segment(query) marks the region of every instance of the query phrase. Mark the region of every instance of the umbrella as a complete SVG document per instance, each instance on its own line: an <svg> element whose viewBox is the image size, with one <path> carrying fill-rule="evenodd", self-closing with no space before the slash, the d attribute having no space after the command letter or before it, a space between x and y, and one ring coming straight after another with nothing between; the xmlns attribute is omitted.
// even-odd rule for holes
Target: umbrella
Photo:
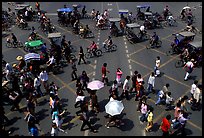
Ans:
<svg viewBox="0 0 204 138"><path fill-rule="evenodd" d="M30 60L40 60L40 55L35 53L29 53L24 56L25 61Z"/></svg>
<svg viewBox="0 0 204 138"><path fill-rule="evenodd" d="M124 106L122 102L117 100L112 100L114 101L109 101L106 105L105 107L106 113L110 114L112 116L116 115L121 114L121 113L124 108Z"/></svg>
<svg viewBox="0 0 204 138"><path fill-rule="evenodd" d="M184 6L186 7L183 7L183 9L192 9L188 6Z"/></svg>
<svg viewBox="0 0 204 138"><path fill-rule="evenodd" d="M104 87L104 83L98 80L95 80L89 83L88 84L87 88L91 89L92 90L98 90Z"/></svg>

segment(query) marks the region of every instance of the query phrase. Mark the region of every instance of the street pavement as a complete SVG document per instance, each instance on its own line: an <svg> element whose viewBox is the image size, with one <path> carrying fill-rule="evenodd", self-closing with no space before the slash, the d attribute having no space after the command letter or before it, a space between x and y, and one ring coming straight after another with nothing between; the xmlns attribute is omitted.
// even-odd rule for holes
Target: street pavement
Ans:
<svg viewBox="0 0 204 138"><path fill-rule="evenodd" d="M79 76L84 69L86 71L91 80L101 80L101 67L106 61L109 72L108 77L111 82L116 78L116 70L119 66L123 71L122 82L127 75L132 75L136 69L142 76L145 82L145 89L147 86L147 81L150 74L153 70L155 63L156 56L161 56L161 66L160 70L162 74L161 77L156 77L155 90L160 90L166 83L170 84L170 90L176 102L182 95L188 95L190 98L190 87L194 80L190 78L188 81L184 81L185 71L181 68L175 68L174 64L179 58L177 55L167 56L166 52L170 47L170 45L174 37L171 35L185 28L186 24L178 19L178 27L166 27L162 29L146 30L151 36L155 30L162 41L162 47L155 49L146 49L146 45L150 43L147 41L135 44L129 43L124 36L116 37L112 37L113 41L117 46L117 51L109 53L103 53L103 56L96 58L86 59L88 64L77 65L77 73ZM69 133L59 133L60 136L161 136L162 133L158 126L161 122L162 118L169 114L173 115L173 111L165 111L165 106L155 106L155 102L157 99L156 95L151 93L147 102L150 105L154 107L154 126L152 132L145 132L146 123L140 124L139 119L140 113L136 111L138 102L132 97L130 101L123 99L124 107L125 107L123 112L127 114L123 118L124 125L119 128L111 127L108 130L105 126L106 121L105 114L105 106L108 101L109 91L110 86L106 86L97 92L100 109L100 113L96 116L91 117L91 123L98 131L98 133L93 133L88 130L84 131L80 131L81 123L78 116L74 113L79 109L74 108L75 98L76 98L75 89L76 91L75 81L71 81L71 66L69 65L64 68L64 73L56 75L49 73L49 82L53 81L60 87L59 92L59 96L64 107L68 111L64 117L63 127ZM120 2L83 2L82 5L86 5L87 12L90 13L93 8L100 11L101 14L106 8L109 12L111 17L119 17L118 13L119 9L128 9L129 11L136 12L136 5L147 4L151 5L151 11L161 13L166 5L168 5L172 13L177 17L181 9L187 4L192 7L195 7L193 13L196 17L196 25L198 29L202 29L202 7L199 6L201 2ZM109 30L98 30L94 29L95 21L88 19L83 19L79 21L83 24L88 24L95 35L95 38L83 39L72 33L70 28L60 27L57 22L58 16L57 18L56 12L58 8L62 8L65 3L69 8L74 4L79 4L79 2L41 2L41 9L47 12L46 14L59 32L66 36L66 39L71 41L75 50L75 55L77 56L80 46L82 46L86 52L86 48L90 45L92 41L97 42L101 48L103 41L109 36ZM8 118L12 120L12 123L5 128L12 131L11 135L28 135L27 125L24 119L25 115L16 111L12 112L10 110L10 105L5 105L5 111ZM36 112L40 119L41 135L49 135L51 128L51 117L48 103L49 97L45 96L38 99L40 105L36 107ZM202 111L192 111L187 103L187 107L192 114L190 115L190 119L187 123L186 128L187 135L192 136L202 136ZM22 48L8 49L5 45L6 39L2 37L2 52L5 60L11 63L15 63L17 62L15 58L19 55L25 55L26 53ZM16 27L12 27L12 31L21 42L25 42L28 37L29 31L20 29ZM29 22L29 26L34 26L40 35L49 47L49 41L46 36L41 31L37 29L40 24L36 22ZM200 68L196 68L191 75L202 84L202 67ZM10 7L14 10L14 7L9 5L5 2L2 2L3 9ZM196 34L194 41L202 40L202 34ZM26 106L26 100L24 98L20 104L22 108ZM24 2L34 7L35 2ZM84 95L89 95L86 91ZM122 90L120 87L120 94Z"/></svg>

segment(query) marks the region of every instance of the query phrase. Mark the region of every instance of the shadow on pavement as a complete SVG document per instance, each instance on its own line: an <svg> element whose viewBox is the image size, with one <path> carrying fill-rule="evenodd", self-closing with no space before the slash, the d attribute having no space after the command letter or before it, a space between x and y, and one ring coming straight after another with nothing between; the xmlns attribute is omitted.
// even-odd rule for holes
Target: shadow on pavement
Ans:
<svg viewBox="0 0 204 138"><path fill-rule="evenodd" d="M48 103L49 101L46 99L45 99L37 104L40 106L42 106Z"/></svg>
<svg viewBox="0 0 204 138"><path fill-rule="evenodd" d="M12 125L20 119L23 117L15 117L11 119L10 120L7 126Z"/></svg>
<svg viewBox="0 0 204 138"><path fill-rule="evenodd" d="M100 107L99 111L101 112L104 112L105 110L105 106L108 102L110 100L107 99L105 99L99 102L99 109Z"/></svg>
<svg viewBox="0 0 204 138"><path fill-rule="evenodd" d="M48 116L50 115L48 114L44 114L49 110L47 109L43 109L39 111L35 114L39 117L37 117L39 121L40 121L47 117Z"/></svg>
<svg viewBox="0 0 204 138"><path fill-rule="evenodd" d="M160 124L156 123L154 123L152 129L151 127L151 131L155 132L159 130Z"/></svg>
<svg viewBox="0 0 204 138"><path fill-rule="evenodd" d="M12 127L9 129L10 133L11 134L17 130L19 130L19 128L17 127Z"/></svg>
<svg viewBox="0 0 204 138"><path fill-rule="evenodd" d="M132 122L131 120L126 118L127 119L122 119L122 122L125 124L121 126L118 128L123 131L130 131L134 126L133 120Z"/></svg>

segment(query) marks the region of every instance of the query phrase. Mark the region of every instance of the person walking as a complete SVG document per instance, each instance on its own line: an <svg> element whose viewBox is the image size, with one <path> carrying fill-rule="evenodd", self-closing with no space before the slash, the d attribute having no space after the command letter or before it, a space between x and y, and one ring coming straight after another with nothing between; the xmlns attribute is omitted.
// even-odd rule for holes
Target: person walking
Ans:
<svg viewBox="0 0 204 138"><path fill-rule="evenodd" d="M10 110L13 111L14 111L15 107L18 111L19 109L19 112L23 112L22 111L19 106L20 98L18 93L14 90L10 90L9 95L9 99L11 99L13 104Z"/></svg>
<svg viewBox="0 0 204 138"><path fill-rule="evenodd" d="M150 108L148 112L149 112L147 118L147 122L148 122L146 127L145 130L147 132L151 131L150 130L153 126L153 108Z"/></svg>
<svg viewBox="0 0 204 138"><path fill-rule="evenodd" d="M186 63L183 68L184 69L186 70L186 75L185 73L184 81L187 81L189 77L190 74L192 73L194 65L194 63L193 65L194 59L192 59Z"/></svg>
<svg viewBox="0 0 204 138"><path fill-rule="evenodd" d="M169 136L169 132L171 132L170 127L171 125L169 121L171 119L171 115L169 114L164 118L162 120L162 124L161 122L160 129L161 129L163 133L162 136L165 137Z"/></svg>
<svg viewBox="0 0 204 138"><path fill-rule="evenodd" d="M144 120L145 122L147 118L146 117L147 111L148 113L147 107L147 103L143 101L142 102L141 106L141 110L142 116L140 118L140 123L143 124Z"/></svg>
<svg viewBox="0 0 204 138"><path fill-rule="evenodd" d="M125 95L126 99L126 100L130 100L129 95L129 84L130 76L126 76L126 78L123 85L123 91L120 97L121 97L122 100Z"/></svg>
<svg viewBox="0 0 204 138"><path fill-rule="evenodd" d="M132 87L130 88L130 92L135 92L136 90L136 83L138 72L139 71L134 71L134 73L131 79L132 81Z"/></svg>
<svg viewBox="0 0 204 138"><path fill-rule="evenodd" d="M70 61L72 65L72 74L71 72L72 81L76 80L77 78L77 73L76 75L77 68L75 62L74 63L71 59Z"/></svg>
<svg viewBox="0 0 204 138"><path fill-rule="evenodd" d="M41 85L40 80L37 75L35 75L34 82L34 87L36 91L40 96L44 96L44 94L42 92L40 86L41 88Z"/></svg>
<svg viewBox="0 0 204 138"><path fill-rule="evenodd" d="M199 110L200 102L201 100L200 96L202 88L201 84L200 86L199 84L197 88L196 86L196 89L193 95L193 103L191 109L194 110Z"/></svg>
<svg viewBox="0 0 204 138"><path fill-rule="evenodd" d="M107 63L104 63L102 67L102 71L101 69L102 73L102 81L103 83L105 79L107 86L108 84L108 80L107 73L111 73L107 70Z"/></svg>
<svg viewBox="0 0 204 138"><path fill-rule="evenodd" d="M155 65L154 69L155 77L159 75L160 73L159 69L160 65L160 61L161 63L160 58L158 55L155 61Z"/></svg>
<svg viewBox="0 0 204 138"><path fill-rule="evenodd" d="M48 75L45 69L46 68L42 68L40 75L39 73L39 78L41 81L43 85L46 92L47 93L49 93L48 82Z"/></svg>
<svg viewBox="0 0 204 138"><path fill-rule="evenodd" d="M83 90L87 90L87 83L89 82L89 78L86 72L87 71L82 71L82 76L81 74L80 78L82 82L82 88Z"/></svg>
<svg viewBox="0 0 204 138"><path fill-rule="evenodd" d="M121 86L121 78L123 73L119 67L116 72L116 80L118 84L118 86Z"/></svg>
<svg viewBox="0 0 204 138"><path fill-rule="evenodd" d="M189 101L188 99L188 102L189 104L193 102L194 96L193 96L197 87L198 81L196 79L193 84L191 86L191 91L190 89L191 97Z"/></svg>
<svg viewBox="0 0 204 138"><path fill-rule="evenodd" d="M86 63L86 62L84 58L84 54L85 55L83 51L83 49L80 45L79 58L78 65L80 65L82 59L84 62L85 65Z"/></svg>
<svg viewBox="0 0 204 138"><path fill-rule="evenodd" d="M155 75L153 71L150 76L149 76L147 90L147 96L151 91L152 93L155 83Z"/></svg>

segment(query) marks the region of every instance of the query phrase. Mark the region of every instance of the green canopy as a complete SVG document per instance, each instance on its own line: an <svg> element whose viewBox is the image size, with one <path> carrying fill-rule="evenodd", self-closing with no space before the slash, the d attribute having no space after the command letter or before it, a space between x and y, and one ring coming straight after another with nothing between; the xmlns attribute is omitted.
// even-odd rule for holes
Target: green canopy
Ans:
<svg viewBox="0 0 204 138"><path fill-rule="evenodd" d="M31 41L25 42L25 45L28 47L37 47L42 45L43 44L42 40L38 40L36 41Z"/></svg>

